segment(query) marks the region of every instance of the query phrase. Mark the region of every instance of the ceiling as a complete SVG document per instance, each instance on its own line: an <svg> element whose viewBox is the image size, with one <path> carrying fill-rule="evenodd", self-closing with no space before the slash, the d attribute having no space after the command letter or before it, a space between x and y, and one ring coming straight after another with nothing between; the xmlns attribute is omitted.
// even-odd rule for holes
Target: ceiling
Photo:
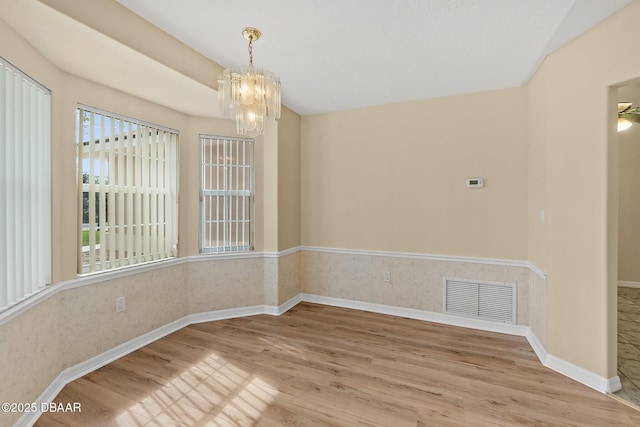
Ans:
<svg viewBox="0 0 640 427"><path fill-rule="evenodd" d="M242 27L253 26L262 30L262 38L254 44L254 64L273 72L282 79L283 104L302 115L320 113L520 86L528 82L546 56L632 1L626 0L233 0L103 0L93 3L70 0L0 0L0 18L60 70L193 116L222 117L216 102L215 80L221 67L248 64L247 45L241 34ZM175 41L158 35L157 29L132 15L122 15L125 7L204 55L198 65L183 60L174 48L162 50L162 44Z"/></svg>
<svg viewBox="0 0 640 427"><path fill-rule="evenodd" d="M283 103L301 115L335 111L519 86L527 83L546 56L632 1L629 0L271 0L116 0L126 7L224 67L248 64L247 45L241 34L242 27L253 26L261 30L262 38L254 44L254 65L273 71L282 81Z"/></svg>

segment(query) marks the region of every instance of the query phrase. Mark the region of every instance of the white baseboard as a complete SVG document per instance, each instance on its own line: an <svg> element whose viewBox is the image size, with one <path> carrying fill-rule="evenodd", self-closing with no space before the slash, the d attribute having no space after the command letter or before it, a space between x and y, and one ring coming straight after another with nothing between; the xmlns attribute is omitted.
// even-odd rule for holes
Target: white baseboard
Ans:
<svg viewBox="0 0 640 427"><path fill-rule="evenodd" d="M524 336L528 327L519 325L505 324L468 318L454 316L446 314L421 310L358 301L310 294L302 294L302 301L345 308L349 308L377 313L445 324L513 335Z"/></svg>
<svg viewBox="0 0 640 427"><path fill-rule="evenodd" d="M41 404L51 402L63 388L67 384L138 349L191 324L250 316L259 314L282 315L302 301L326 305L360 310L462 327L525 337L544 366L603 393L610 393L621 389L619 376L607 379L555 356L548 354L529 326L496 323L474 319L458 317L440 313L380 304L303 293L295 296L279 306L260 305L198 313L186 316L115 347L61 372L36 400L37 407L41 409ZM13 427L32 427L40 416L41 411L24 414Z"/></svg>
<svg viewBox="0 0 640 427"><path fill-rule="evenodd" d="M266 306L260 305L253 306L218 310L193 314L186 316L187 322L185 326L190 324L237 318L262 314L266 313Z"/></svg>
<svg viewBox="0 0 640 427"><path fill-rule="evenodd" d="M555 356L548 354L545 361L542 362L545 366L574 380L603 393L611 393L621 389L620 377L616 376L608 379Z"/></svg>
<svg viewBox="0 0 640 427"><path fill-rule="evenodd" d="M265 306L265 313L278 316L285 313L298 304L302 301L302 294L298 294L279 306Z"/></svg>
<svg viewBox="0 0 640 427"><path fill-rule="evenodd" d="M531 329L532 328L527 327L527 331L525 335L529 343L536 354L536 355L543 365L544 365L547 358L547 352L546 350L535 334Z"/></svg>

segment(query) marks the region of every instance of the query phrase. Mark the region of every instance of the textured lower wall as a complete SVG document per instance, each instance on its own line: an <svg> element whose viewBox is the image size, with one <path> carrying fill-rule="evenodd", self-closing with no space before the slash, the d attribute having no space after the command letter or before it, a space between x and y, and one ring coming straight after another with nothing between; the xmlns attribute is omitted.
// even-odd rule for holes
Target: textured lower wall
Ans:
<svg viewBox="0 0 640 427"><path fill-rule="evenodd" d="M303 251L301 258L301 265L303 284L303 292L313 294L436 312L442 312L443 298L443 281L446 277L515 283L517 287L517 322L521 325L529 325L529 269L525 267L467 262L445 261L416 258L318 251ZM384 271L390 272L391 282L383 282Z"/></svg>
<svg viewBox="0 0 640 427"><path fill-rule="evenodd" d="M265 304L264 281L264 258L259 257L239 259L222 259L216 260L208 259L186 263L186 287L188 295L187 301L188 313L192 314L224 309L258 305Z"/></svg>
<svg viewBox="0 0 640 427"><path fill-rule="evenodd" d="M67 329L62 320L62 295L55 295L18 317L0 326L0 395L0 402L33 402L54 379L59 374L64 363L62 341L63 336L67 333ZM12 426L22 414L0 412L0 426Z"/></svg>
<svg viewBox="0 0 640 427"><path fill-rule="evenodd" d="M181 264L130 275L125 277L67 290L62 293L64 328L59 337L63 344L64 352L64 368L75 365L131 339L185 316L187 312L185 289L185 265ZM120 296L126 296L126 310L120 313L115 312L115 299Z"/></svg>
<svg viewBox="0 0 640 427"><path fill-rule="evenodd" d="M546 279L531 270L529 273L530 278L529 293L529 326L543 346L547 346L547 320Z"/></svg>
<svg viewBox="0 0 640 427"><path fill-rule="evenodd" d="M279 306L302 292L300 273L300 252L296 251L292 253L276 257L268 257L264 258L264 299L263 304L271 306Z"/></svg>
<svg viewBox="0 0 640 427"><path fill-rule="evenodd" d="M278 289L279 265L279 260L275 257L266 257L263 262L264 266L263 283L264 295L263 304L273 306L278 305L279 294Z"/></svg>
<svg viewBox="0 0 640 427"><path fill-rule="evenodd" d="M278 278L278 286L279 292L277 305L281 305L292 298L302 293L302 283L300 271L300 265L302 253L298 251L296 252L282 256L278 258L278 269L279 273Z"/></svg>

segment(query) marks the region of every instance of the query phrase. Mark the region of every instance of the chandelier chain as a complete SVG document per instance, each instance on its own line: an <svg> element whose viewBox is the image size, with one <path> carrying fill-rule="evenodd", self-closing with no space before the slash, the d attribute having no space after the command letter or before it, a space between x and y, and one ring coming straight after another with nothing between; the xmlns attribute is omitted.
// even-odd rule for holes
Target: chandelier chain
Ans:
<svg viewBox="0 0 640 427"><path fill-rule="evenodd" d="M252 66L253 66L253 62L252 47L252 43L253 37L251 36L249 36L249 43L248 47L249 53L249 65Z"/></svg>

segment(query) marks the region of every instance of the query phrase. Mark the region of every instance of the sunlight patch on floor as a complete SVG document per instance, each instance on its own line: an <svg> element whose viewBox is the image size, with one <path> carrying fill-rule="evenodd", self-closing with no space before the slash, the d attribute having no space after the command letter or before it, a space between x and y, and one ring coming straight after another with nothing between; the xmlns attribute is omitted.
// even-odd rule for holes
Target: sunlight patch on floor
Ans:
<svg viewBox="0 0 640 427"><path fill-rule="evenodd" d="M116 418L116 426L162 426L183 425L228 426L250 425L256 422L273 401L279 391L258 377L245 371L215 354L211 354L144 398L138 403L130 407Z"/></svg>

